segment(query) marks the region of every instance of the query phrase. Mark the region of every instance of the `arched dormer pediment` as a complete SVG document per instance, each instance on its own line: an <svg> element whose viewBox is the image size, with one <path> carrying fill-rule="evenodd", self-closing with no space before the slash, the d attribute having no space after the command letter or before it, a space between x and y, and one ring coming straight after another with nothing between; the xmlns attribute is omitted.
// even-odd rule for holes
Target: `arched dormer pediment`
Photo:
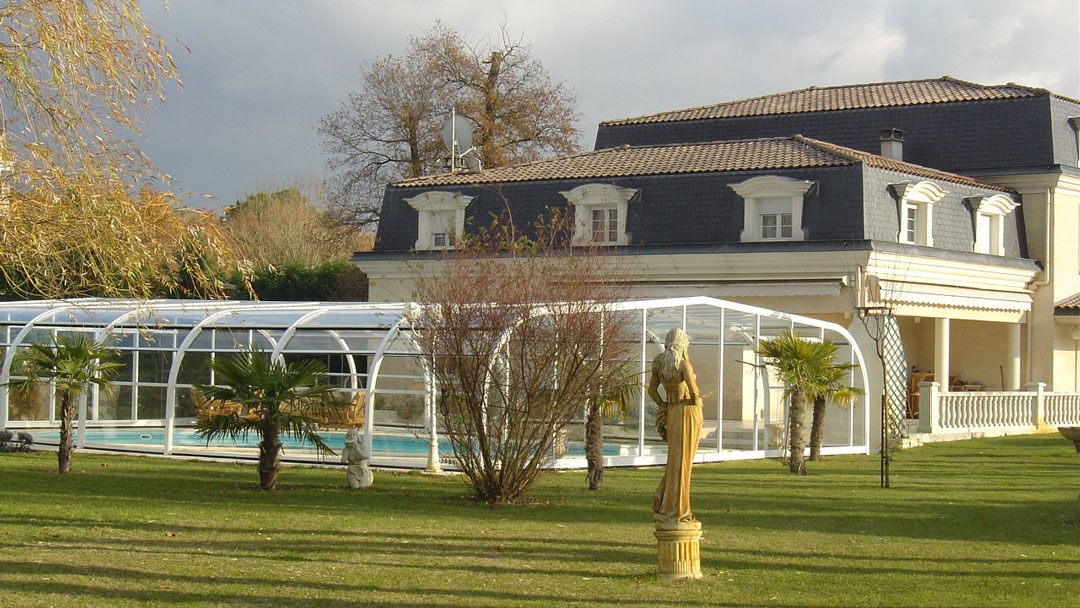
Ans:
<svg viewBox="0 0 1080 608"><path fill-rule="evenodd" d="M932 181L925 181L917 181L897 183L890 186L894 193L898 201L909 201L915 203L933 204L941 200L948 192Z"/></svg>
<svg viewBox="0 0 1080 608"><path fill-rule="evenodd" d="M757 198L795 196L803 196L813 186L815 182L773 175L765 175L752 178L739 183L729 185L738 195L744 198Z"/></svg>
<svg viewBox="0 0 1080 608"><path fill-rule="evenodd" d="M461 193L442 191L429 191L420 194L414 197L404 199L404 201L417 211L446 210L462 210L466 209L475 197L465 195Z"/></svg>
<svg viewBox="0 0 1080 608"><path fill-rule="evenodd" d="M971 208L974 212L992 215L1007 215L1020 205L1010 197L1004 194L996 194L991 196L973 196L966 199Z"/></svg>
<svg viewBox="0 0 1080 608"><path fill-rule="evenodd" d="M591 183L576 187L569 191L560 192L570 204L576 205L581 204L609 204L628 203L633 196L637 193L636 189L598 183Z"/></svg>

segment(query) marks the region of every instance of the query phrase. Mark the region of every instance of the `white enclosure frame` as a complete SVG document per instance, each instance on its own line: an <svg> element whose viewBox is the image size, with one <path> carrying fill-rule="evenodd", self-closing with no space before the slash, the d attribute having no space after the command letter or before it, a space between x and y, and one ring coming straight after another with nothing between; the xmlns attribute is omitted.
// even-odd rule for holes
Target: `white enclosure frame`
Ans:
<svg viewBox="0 0 1080 608"><path fill-rule="evenodd" d="M271 356L283 358L295 336L323 334L340 347L348 371L337 374L348 382L344 390L366 390L364 437L376 465L440 469L439 438L436 402L437 387L429 365L416 344L407 311L414 303L360 303L81 299L0 303L0 347L5 348L0 369L0 428L52 429L57 426L50 408L49 420L9 420L9 382L15 354L36 331L84 331L99 339L121 334L132 338L131 352L142 352L139 332L172 332L172 346L158 345L154 350L172 353L167 377L163 418L139 419L132 397L132 419L97 421L98 393L91 390L86 407L80 407L77 448L120 449L168 455L237 457L236 451L227 453L176 446L174 429L194 424L194 418L177 416L177 391L182 362L199 337L211 330L211 346L196 349L213 357L221 345L215 342L218 332L247 334L250 343L258 337L272 346ZM869 386L865 362L852 336L841 326L811 318L702 296L617 303L607 309L641 316L634 358L640 360L641 384L637 406L637 441L623 441L628 452L605 456L605 466L638 466L663 463L667 458L662 447L646 430L645 389L649 363L662 346L649 327L649 314L667 314L665 327L678 326L688 330L688 309L696 315L715 309L715 324L705 337L690 330L692 343L717 345L716 444L698 448L697 462L778 456L779 450L760 443L768 431L760 427L756 409L754 414L750 449L727 449L724 445L724 370L726 334L738 335L744 347L761 337L763 319L773 327L797 327L815 334L807 337L824 339L827 332L850 347L851 362L857 366L851 383L864 390ZM425 411L422 433L428 449L423 458L407 458L379 452L372 441L376 433L375 406L381 391L379 383L387 355L416 357L420 376L412 376L423 389L404 391L422 397ZM143 450L86 440L87 426L115 428L163 427L164 444ZM871 418L865 394L848 410L848 444L823 448L823 453L869 453ZM381 337L376 348L352 348L341 335L347 332L368 332ZM769 374L760 370L752 390L755 401L778 387L769 385ZM555 459L549 464L555 468L585 468L585 458L572 456ZM729 327L728 321L736 316L753 319L752 326ZM137 365L132 365L131 389L142 386ZM778 418L766 397L763 420ZM286 455L289 460L318 461L313 454ZM355 356L367 357L367 373L359 371ZM856 420L860 423L861 438L856 436ZM334 323L320 322L334 314Z"/></svg>

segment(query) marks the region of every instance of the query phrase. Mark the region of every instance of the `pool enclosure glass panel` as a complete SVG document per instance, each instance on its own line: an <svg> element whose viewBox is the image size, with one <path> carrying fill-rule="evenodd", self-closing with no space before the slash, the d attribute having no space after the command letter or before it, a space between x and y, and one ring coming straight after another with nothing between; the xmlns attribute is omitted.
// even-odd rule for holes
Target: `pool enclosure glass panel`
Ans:
<svg viewBox="0 0 1080 608"><path fill-rule="evenodd" d="M194 384L216 384L211 362L255 347L286 363L316 358L327 366L329 383L346 399L364 406L362 431L377 466L424 468L454 467L452 452L440 433L437 406L439 391L420 352L404 304L289 303L198 301L126 301L87 299L0 304L0 427L29 429L42 444L57 440L56 391L46 382L18 395L3 385L10 379L14 355L32 342L52 343L56 336L82 333L109 342L122 366L108 390L90 390L78 422L77 447L179 455L256 458L255 436L244 442L206 444L193 433L197 412L191 389ZM862 365L862 357L846 330L830 323L703 297L620 303L612 314L621 315L623 334L607 337L625 345L623 359L609 364L626 366L638 384L622 407L604 413L602 425L606 466L663 463L667 450L656 429L657 406L645 393L653 358L663 350L664 337L671 328L682 328L692 337L689 352L703 400L703 425L697 460L704 461L779 455L786 421L784 390L753 353L757 339L770 338L789 328L810 339L828 339L839 345L839 360ZM829 403L825 426L824 453L865 453L869 434L866 397L862 397L850 408ZM579 419L564 431L567 452L551 462L554 467L584 467L585 409ZM286 443L286 460L320 461L312 446ZM333 427L323 433L331 446L342 447L345 430ZM853 369L849 383L863 390L867 384L864 366Z"/></svg>

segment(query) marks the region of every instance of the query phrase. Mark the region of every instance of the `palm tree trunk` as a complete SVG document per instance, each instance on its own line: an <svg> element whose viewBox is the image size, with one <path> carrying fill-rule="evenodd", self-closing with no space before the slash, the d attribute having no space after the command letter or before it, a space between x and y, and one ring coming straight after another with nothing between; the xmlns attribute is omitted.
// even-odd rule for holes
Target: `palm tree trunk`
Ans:
<svg viewBox="0 0 1080 608"><path fill-rule="evenodd" d="M259 445L259 461L260 489L268 491L275 490L280 464L281 443L278 436L277 429L272 427L269 419L265 425L262 440Z"/></svg>
<svg viewBox="0 0 1080 608"><path fill-rule="evenodd" d="M590 403L587 412L585 435L585 447L587 463L588 490L603 490L603 469L602 418L599 404Z"/></svg>
<svg viewBox="0 0 1080 608"><path fill-rule="evenodd" d="M813 403L813 415L811 423L810 442L810 451L809 460L814 461L820 460L821 456L821 447L823 439L823 434L824 420L826 413L826 401L824 397L816 397Z"/></svg>
<svg viewBox="0 0 1080 608"><path fill-rule="evenodd" d="M61 391L60 412L60 429L58 449L58 474L65 474L70 471L72 450L72 427L74 415L74 409L73 405L75 400L71 394L67 391Z"/></svg>
<svg viewBox="0 0 1080 608"><path fill-rule="evenodd" d="M800 387L793 391L789 411L789 470L792 474L805 475L806 471L804 458L805 444L804 438L805 430L805 416L808 404L808 398L805 390Z"/></svg>

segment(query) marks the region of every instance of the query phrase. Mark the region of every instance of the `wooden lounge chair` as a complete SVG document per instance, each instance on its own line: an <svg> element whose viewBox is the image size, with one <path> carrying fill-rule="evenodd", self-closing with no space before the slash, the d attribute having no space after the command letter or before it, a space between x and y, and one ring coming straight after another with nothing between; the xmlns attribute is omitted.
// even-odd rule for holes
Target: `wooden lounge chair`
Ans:
<svg viewBox="0 0 1080 608"><path fill-rule="evenodd" d="M234 414L241 415L243 408L241 403L231 401L219 400L212 400L205 396L202 391L195 387L190 388L190 395L198 417L213 416L220 416Z"/></svg>
<svg viewBox="0 0 1080 608"><path fill-rule="evenodd" d="M342 391L333 393L335 399L347 404L345 407L334 408L326 410L319 423L320 428L335 429L344 429L361 428L364 423L365 413L366 391L355 391L351 395L347 392Z"/></svg>

